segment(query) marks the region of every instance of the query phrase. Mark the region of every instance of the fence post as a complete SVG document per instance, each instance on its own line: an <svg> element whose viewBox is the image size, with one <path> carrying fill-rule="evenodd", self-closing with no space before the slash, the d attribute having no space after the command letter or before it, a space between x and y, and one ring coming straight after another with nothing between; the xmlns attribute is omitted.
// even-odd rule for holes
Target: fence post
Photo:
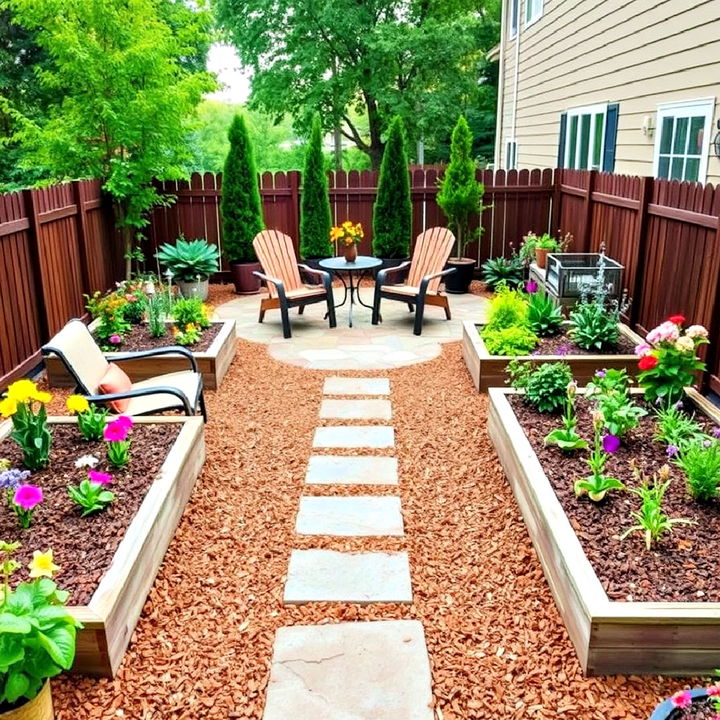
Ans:
<svg viewBox="0 0 720 720"><path fill-rule="evenodd" d="M300 192L299 194L301 172L297 171L288 171L288 183L291 193L291 209L292 215L291 219L292 225L292 231L290 235L297 244L299 258L300 234Z"/></svg>
<svg viewBox="0 0 720 720"><path fill-rule="evenodd" d="M583 252L591 252L591 230L592 220L593 202L592 195L594 190L597 173L598 172L594 170L589 171L588 180L587 195L585 201L583 229L582 242Z"/></svg>
<svg viewBox="0 0 720 720"><path fill-rule="evenodd" d="M717 342L712 342L717 337L720 332L720 275L716 275L716 279L714 291L713 308L710 327L707 328L711 342L707 347L707 353L705 359L706 365L706 369L702 376L702 388L715 390L717 393L718 387L711 387L711 379L713 375L717 376L720 363L720 349ZM715 238L716 247L720 247L720 217L718 217L718 225Z"/></svg>
<svg viewBox="0 0 720 720"><path fill-rule="evenodd" d="M35 199L35 190L26 189L22 191L29 224L28 233L28 247L32 260L32 266L36 298L36 305L38 312L38 319L39 331L42 342L46 342L50 337L49 308L46 302L41 265L39 234L40 224Z"/></svg>
<svg viewBox="0 0 720 720"><path fill-rule="evenodd" d="M554 169L553 182L552 199L551 224L549 230L550 234L553 235L560 230L561 207L562 201L562 188L563 170L559 168Z"/></svg>
<svg viewBox="0 0 720 720"><path fill-rule="evenodd" d="M77 227L78 241L80 256L80 266L81 282L84 294L92 294L89 269L89 254L87 242L88 231L87 230L87 218L84 203L84 195L81 181L72 181L73 195L77 209Z"/></svg>
<svg viewBox="0 0 720 720"><path fill-rule="evenodd" d="M640 302L642 298L643 283L645 275L645 267L644 260L646 247L648 214L648 207L652 198L654 183L654 177L644 176L640 178L639 206L634 236L632 240L634 251L634 266L635 274L633 286L631 290L632 304L630 310L630 323L634 330L639 318Z"/></svg>

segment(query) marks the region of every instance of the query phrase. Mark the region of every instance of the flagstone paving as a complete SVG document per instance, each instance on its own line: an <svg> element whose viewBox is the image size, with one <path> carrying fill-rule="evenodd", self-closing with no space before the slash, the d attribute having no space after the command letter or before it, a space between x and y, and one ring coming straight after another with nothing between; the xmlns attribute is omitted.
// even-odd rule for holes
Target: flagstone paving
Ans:
<svg viewBox="0 0 720 720"><path fill-rule="evenodd" d="M343 497L321 496L315 497L301 497L296 523L296 533L304 535L339 536L346 537L375 536L403 536L403 522L399 497L387 496L357 496Z"/></svg>
<svg viewBox="0 0 720 720"><path fill-rule="evenodd" d="M364 426L327 426L316 428L313 440L313 448L346 448L353 449L394 447L394 429L389 426L380 426L376 425Z"/></svg>
<svg viewBox="0 0 720 720"><path fill-rule="evenodd" d="M361 378L339 377L334 376L325 379L323 390L324 395L389 395L390 391L390 383L388 378Z"/></svg>
<svg viewBox="0 0 720 720"><path fill-rule="evenodd" d="M374 419L391 420L391 406L389 400L375 399L331 399L327 398L322 401L320 409L320 419L370 420Z"/></svg>
<svg viewBox="0 0 720 720"><path fill-rule="evenodd" d="M331 550L312 549L308 550L293 550L290 558L283 602L291 604L332 601L364 604L378 602L412 603L412 597L409 562L407 552L372 552L348 553Z"/></svg>
<svg viewBox="0 0 720 720"><path fill-rule="evenodd" d="M263 720L433 720L434 715L431 707L431 674L423 627L420 622L413 620L367 621L311 626L282 627L276 634Z"/></svg>
<svg viewBox="0 0 720 720"><path fill-rule="evenodd" d="M304 483L311 485L398 485L398 462L396 458L375 456L354 456L313 455L310 458Z"/></svg>

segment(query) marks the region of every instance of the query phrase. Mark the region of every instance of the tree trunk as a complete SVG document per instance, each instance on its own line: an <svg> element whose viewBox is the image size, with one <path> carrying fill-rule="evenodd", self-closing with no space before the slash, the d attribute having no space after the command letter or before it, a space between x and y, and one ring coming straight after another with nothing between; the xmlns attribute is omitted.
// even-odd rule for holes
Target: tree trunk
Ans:
<svg viewBox="0 0 720 720"><path fill-rule="evenodd" d="M368 117L370 140L369 147L367 151L371 161L371 166L373 170L379 170L381 164L384 147L381 136L382 131L381 120L376 101L369 95L365 94Z"/></svg>
<svg viewBox="0 0 720 720"><path fill-rule="evenodd" d="M124 254L123 255L125 262L125 279L130 281L132 270L132 229L124 224L126 213L125 208L122 203L115 201L114 206L116 225L119 229Z"/></svg>

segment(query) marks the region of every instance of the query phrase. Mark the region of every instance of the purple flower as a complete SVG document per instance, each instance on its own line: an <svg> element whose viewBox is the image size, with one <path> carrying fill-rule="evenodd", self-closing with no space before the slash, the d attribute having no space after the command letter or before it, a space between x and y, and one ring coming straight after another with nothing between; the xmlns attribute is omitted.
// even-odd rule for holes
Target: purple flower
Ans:
<svg viewBox="0 0 720 720"><path fill-rule="evenodd" d="M561 356L567 355L570 351L570 346L568 345L562 345L556 349L556 355Z"/></svg>
<svg viewBox="0 0 720 720"><path fill-rule="evenodd" d="M525 289L527 293L531 294L536 293L538 289L538 285L535 281L531 280L529 280L526 284Z"/></svg>
<svg viewBox="0 0 720 720"><path fill-rule="evenodd" d="M715 427L712 432L713 437L717 439L720 439L720 427Z"/></svg>
<svg viewBox="0 0 720 720"><path fill-rule="evenodd" d="M667 446L666 450L666 454L671 458L676 456L677 455L679 451L677 446L671 444Z"/></svg>
<svg viewBox="0 0 720 720"><path fill-rule="evenodd" d="M595 377L599 378L603 378L606 377L606 372L603 368L603 370L597 370L595 373Z"/></svg>
<svg viewBox="0 0 720 720"><path fill-rule="evenodd" d="M675 403L674 408L678 410L680 410L684 408L684 405L682 401L679 401Z"/></svg>
<svg viewBox="0 0 720 720"><path fill-rule="evenodd" d="M0 473L0 490L16 490L31 474L31 472L27 470L22 470L15 468L11 468Z"/></svg>
<svg viewBox="0 0 720 720"><path fill-rule="evenodd" d="M711 446L711 442L710 440L706 440L703 442L703 446L706 448L708 448Z"/></svg>
<svg viewBox="0 0 720 720"><path fill-rule="evenodd" d="M109 337L109 341L111 344L118 345L122 343L122 339L118 334L114 334Z"/></svg>
<svg viewBox="0 0 720 720"><path fill-rule="evenodd" d="M604 451L611 454L615 452L619 449L620 445L620 439L614 435L608 434L602 437L602 446Z"/></svg>

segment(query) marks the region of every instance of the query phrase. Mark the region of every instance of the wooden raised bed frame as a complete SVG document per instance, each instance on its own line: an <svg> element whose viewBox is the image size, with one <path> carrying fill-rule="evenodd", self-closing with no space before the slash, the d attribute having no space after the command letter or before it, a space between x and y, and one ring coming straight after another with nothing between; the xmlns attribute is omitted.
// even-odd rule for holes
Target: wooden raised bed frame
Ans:
<svg viewBox="0 0 720 720"><path fill-rule="evenodd" d="M589 675L627 674L712 675L720 656L720 602L617 602L608 598L506 397L513 390L494 388L489 391L489 432L519 507L549 585L584 672ZM720 412L694 390L687 389L688 398L715 422L720 424Z"/></svg>
<svg viewBox="0 0 720 720"><path fill-rule="evenodd" d="M149 488L116 551L111 563L86 606L69 606L70 613L85 626L77 634L76 657L71 672L92 676L113 677L118 670L162 561L205 460L204 423L200 417L134 417L135 424L179 423L183 426L156 478ZM49 417L50 424L77 423L76 417ZM5 439L13 428L9 421L0 425L0 439Z"/></svg>
<svg viewBox="0 0 720 720"><path fill-rule="evenodd" d="M203 376L203 385L205 389L218 389L231 364L236 352L235 320L224 320L211 323L222 325L221 330L205 352L192 352L198 364L198 370ZM133 382L139 381L167 373L189 370L189 361L185 358L171 354L123 362L122 367L128 374ZM51 355L45 358L45 365L49 387L74 387L74 383L62 362L57 356ZM113 361L113 352L104 353L109 361ZM92 332L94 323L89 326Z"/></svg>
<svg viewBox="0 0 720 720"><path fill-rule="evenodd" d="M507 364L513 359L538 363L563 361L571 366L574 377L580 385L585 385L598 369L626 369L631 376L636 375L638 358L634 355L608 355L604 354L590 355L528 355L515 358L507 356L494 356L489 353L478 331L483 326L466 320L463 324L462 350L464 358L476 389L480 392L487 392L490 387L504 387L508 378L506 370ZM637 345L644 340L624 324L619 324L620 333Z"/></svg>

